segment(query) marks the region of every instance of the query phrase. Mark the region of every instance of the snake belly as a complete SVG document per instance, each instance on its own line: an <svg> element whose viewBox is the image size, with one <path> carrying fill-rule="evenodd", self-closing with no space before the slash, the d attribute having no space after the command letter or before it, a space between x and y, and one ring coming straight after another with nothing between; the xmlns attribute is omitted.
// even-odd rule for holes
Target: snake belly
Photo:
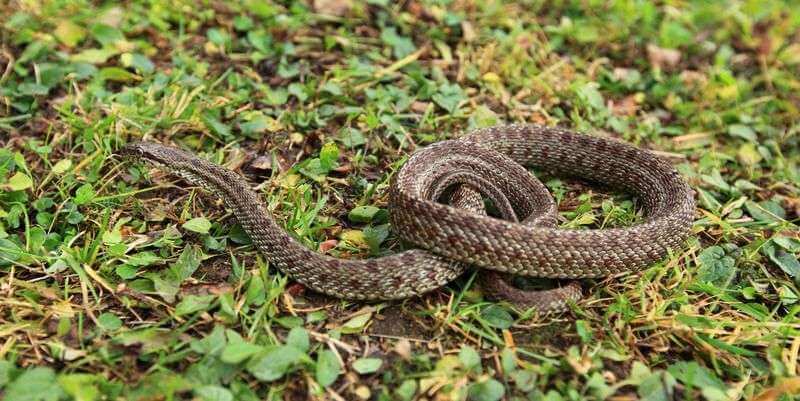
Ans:
<svg viewBox="0 0 800 401"><path fill-rule="evenodd" d="M313 290L340 298L358 300L381 300L400 299L424 293L448 283L473 265L501 272L551 278L577 278L598 277L642 268L664 258L670 249L678 249L687 238L694 211L693 192L673 168L650 153L625 144L554 128L531 125L510 125L477 130L458 140L436 143L415 153L393 178L390 190L390 218L396 235L420 248L372 259L358 260L336 258L311 251L282 228L275 220L263 201L238 174L187 152L171 147L147 142L131 143L120 150L120 155L172 173L221 197L265 259L289 276ZM555 206L547 190L525 167L534 167L558 174L579 177L627 190L637 196L644 209L645 221L632 227L602 230L570 230L554 228ZM516 297L543 311L563 310L567 300L580 295L575 286ZM504 220L483 215L483 195L499 206ZM450 187L452 206L437 202Z"/></svg>

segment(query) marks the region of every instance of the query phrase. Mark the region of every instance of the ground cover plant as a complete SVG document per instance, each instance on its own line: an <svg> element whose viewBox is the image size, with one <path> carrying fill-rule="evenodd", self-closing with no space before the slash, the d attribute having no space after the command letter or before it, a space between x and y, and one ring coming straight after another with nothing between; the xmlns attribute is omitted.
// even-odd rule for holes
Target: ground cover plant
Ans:
<svg viewBox="0 0 800 401"><path fill-rule="evenodd" d="M117 4L73 0L19 1L0 7L0 319L0 398L6 400L298 400L302 399L453 400L673 400L791 399L798 390L800 239L797 223L800 210L800 7L794 1L541 1L413 0L318 0L313 2L138 0ZM384 303L345 302L309 292L269 267L218 199L169 175L114 158L113 153L129 141L147 140L180 146L241 173L263 197L280 223L309 247L338 257L363 258L401 250L387 223L386 191L390 178L413 150L469 129L513 121L565 126L588 134L616 138L656 152L673 162L697 192L696 222L685 248L640 273L583 282L586 298L561 315L543 316L486 299L471 274L423 297ZM635 199L572 179L543 177L559 204L561 227L600 228L630 225L642 217Z"/></svg>

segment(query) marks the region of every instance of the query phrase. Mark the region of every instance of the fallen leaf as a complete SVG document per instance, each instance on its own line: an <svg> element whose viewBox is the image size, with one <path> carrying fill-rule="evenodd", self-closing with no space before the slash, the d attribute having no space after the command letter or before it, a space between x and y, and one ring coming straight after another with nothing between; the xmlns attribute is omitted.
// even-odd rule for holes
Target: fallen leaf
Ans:
<svg viewBox="0 0 800 401"><path fill-rule="evenodd" d="M634 78L636 74L640 74L637 70L633 69L617 67L613 69L612 74L615 80L619 81L623 81Z"/></svg>
<svg viewBox="0 0 800 401"><path fill-rule="evenodd" d="M66 46L71 48L74 47L83 40L86 35L86 30L80 26L69 20L61 20L57 25L53 33L58 40Z"/></svg>
<svg viewBox="0 0 800 401"><path fill-rule="evenodd" d="M512 334L511 331L510 331L506 329L502 331L503 335L504 343L507 348L512 348L516 347L514 339Z"/></svg>
<svg viewBox="0 0 800 401"><path fill-rule="evenodd" d="M468 43L473 41L478 37L474 29L474 28L470 22L465 20L461 22L461 26L463 34L464 41Z"/></svg>
<svg viewBox="0 0 800 401"><path fill-rule="evenodd" d="M253 168L261 170L272 170L272 158L269 156L261 155L251 162L250 165Z"/></svg>
<svg viewBox="0 0 800 401"><path fill-rule="evenodd" d="M429 103L420 101L415 101L411 104L410 109L413 111L420 114L425 112L428 108L429 107Z"/></svg>
<svg viewBox="0 0 800 401"><path fill-rule="evenodd" d="M354 392L359 399L366 400L370 398L371 396L371 392L369 388L363 385L361 385L356 388Z"/></svg>
<svg viewBox="0 0 800 401"><path fill-rule="evenodd" d="M324 241L319 244L319 252L321 253L325 253L330 250L334 248L335 248L338 243L338 241L334 239Z"/></svg>
<svg viewBox="0 0 800 401"><path fill-rule="evenodd" d="M287 286L286 291L288 293L293 296L299 296L305 293L306 287L303 285L299 283L292 283Z"/></svg>
<svg viewBox="0 0 800 401"><path fill-rule="evenodd" d="M665 67L675 67L680 62L682 55L680 51L673 49L662 48L652 44L648 44L646 49L647 51L648 58L653 68L663 69Z"/></svg>
<svg viewBox="0 0 800 401"><path fill-rule="evenodd" d="M753 143L745 143L738 149L737 156L740 162L746 166L753 166L757 164L762 160L762 156L758 151Z"/></svg>
<svg viewBox="0 0 800 401"><path fill-rule="evenodd" d="M638 110L639 100L640 96L636 94L625 97L618 101L611 101L611 110L615 115L622 116L634 116Z"/></svg>
<svg viewBox="0 0 800 401"><path fill-rule="evenodd" d="M313 5L314 11L318 13L326 15L339 16L344 16L349 13L353 6L352 0L314 0Z"/></svg>
<svg viewBox="0 0 800 401"><path fill-rule="evenodd" d="M411 354L411 345L408 339L403 338L403 339L398 340L394 347L394 352L398 354L402 358L405 360L410 360Z"/></svg>
<svg viewBox="0 0 800 401"><path fill-rule="evenodd" d="M710 133L701 132L697 133L692 133L679 136L672 139L673 145L674 148L680 150L690 149L710 145L712 141L712 136Z"/></svg>
<svg viewBox="0 0 800 401"><path fill-rule="evenodd" d="M751 400L754 401L773 401L778 399L783 393L797 394L800 390L800 377L792 377L784 380L779 384L768 389L762 392Z"/></svg>
<svg viewBox="0 0 800 401"><path fill-rule="evenodd" d="M683 83L688 86L700 87L704 87L707 83L708 79L706 75L700 72L689 70L681 71L680 78Z"/></svg>

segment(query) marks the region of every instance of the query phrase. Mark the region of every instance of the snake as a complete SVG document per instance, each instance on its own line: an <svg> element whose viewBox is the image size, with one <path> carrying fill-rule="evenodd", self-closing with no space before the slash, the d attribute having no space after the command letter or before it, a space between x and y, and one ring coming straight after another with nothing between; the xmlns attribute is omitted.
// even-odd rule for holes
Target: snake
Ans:
<svg viewBox="0 0 800 401"><path fill-rule="evenodd" d="M413 248L388 255L365 259L338 258L309 249L277 222L262 199L239 174L181 149L152 142L133 142L117 151L123 157L173 174L220 197L268 263L311 290L339 298L357 301L396 300L420 295L444 286L472 267L480 269L482 284L494 295L543 312L564 311L581 296L580 286L571 280L567 285L544 291L522 291L505 282L508 275L567 280L598 278L640 270L666 258L671 253L680 249L690 234L695 210L694 191L671 164L651 152L618 140L583 134L565 128L528 124L510 124L477 129L455 139L433 143L414 152L389 181L389 221L396 236ZM641 221L625 227L597 229L557 228L557 207L550 193L529 169L557 176L572 177L624 191L635 197L643 215ZM495 209L494 215L485 213L487 202Z"/></svg>

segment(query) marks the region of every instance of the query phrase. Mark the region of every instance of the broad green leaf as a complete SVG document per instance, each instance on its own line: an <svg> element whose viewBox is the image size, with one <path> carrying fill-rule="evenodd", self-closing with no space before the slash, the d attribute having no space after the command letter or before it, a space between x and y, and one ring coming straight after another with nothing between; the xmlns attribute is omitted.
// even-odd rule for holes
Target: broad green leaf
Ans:
<svg viewBox="0 0 800 401"><path fill-rule="evenodd" d="M254 25L253 20L249 16L245 15L240 15L233 18L233 24L234 28L238 31L248 31L252 29Z"/></svg>
<svg viewBox="0 0 800 401"><path fill-rule="evenodd" d="M439 88L439 92L432 97L435 103L450 113L455 113L462 101L466 99L466 95L458 84L444 84Z"/></svg>
<svg viewBox="0 0 800 401"><path fill-rule="evenodd" d="M122 243L122 235L120 230L116 229L111 229L111 230L103 232L102 236L102 240L105 245L113 246Z"/></svg>
<svg viewBox="0 0 800 401"><path fill-rule="evenodd" d="M112 338L114 342L126 346L131 346L136 345L141 347L141 353L146 354L163 350L168 347L170 343L177 333L166 329L161 329L153 327L149 327L135 330L122 330Z"/></svg>
<svg viewBox="0 0 800 401"><path fill-rule="evenodd" d="M598 83L590 82L576 87L575 92L581 102L592 109L597 111L605 109L605 103L602 95L598 89Z"/></svg>
<svg viewBox="0 0 800 401"><path fill-rule="evenodd" d="M494 379L489 379L480 383L476 383L470 386L468 394L468 399L471 401L499 401L505 394L505 388L501 383Z"/></svg>
<svg viewBox="0 0 800 401"><path fill-rule="evenodd" d="M73 200L76 205L83 205L88 203L94 199L96 195L92 185L88 183L85 183L76 190L75 195Z"/></svg>
<svg viewBox="0 0 800 401"><path fill-rule="evenodd" d="M696 361L686 362L682 361L669 366L667 370L672 376L687 387L700 389L707 401L726 401L730 399L726 396L727 387L723 381L716 376L714 372L700 365Z"/></svg>
<svg viewBox="0 0 800 401"><path fill-rule="evenodd" d="M722 176L720 172L715 170L709 175L701 175L702 180L717 189L724 192L729 193L733 191L733 187L730 186Z"/></svg>
<svg viewBox="0 0 800 401"><path fill-rule="evenodd" d="M135 266L148 266L152 264L163 260L162 258L151 251L144 251L129 256L127 262L129 264Z"/></svg>
<svg viewBox="0 0 800 401"><path fill-rule="evenodd" d="M481 360L480 356L477 351L473 348L467 345L463 345L460 350L458 356L461 363L466 370L470 370L481 367Z"/></svg>
<svg viewBox="0 0 800 401"><path fill-rule="evenodd" d="M381 209L374 206L366 205L364 206L358 206L352 209L348 215L348 219L353 222L358 223L366 223L370 222L377 213L381 211Z"/></svg>
<svg viewBox="0 0 800 401"><path fill-rule="evenodd" d="M320 152L319 160L321 169L326 173L337 167L338 163L339 152L338 148L334 142L324 144Z"/></svg>
<svg viewBox="0 0 800 401"><path fill-rule="evenodd" d="M679 21L672 19L665 19L660 26L659 39L659 44L664 47L673 49L690 44L693 39L693 34Z"/></svg>
<svg viewBox="0 0 800 401"><path fill-rule="evenodd" d="M257 51L263 55L267 55L274 52L272 45L273 41L270 35L260 30L250 30L247 34L247 40Z"/></svg>
<svg viewBox="0 0 800 401"><path fill-rule="evenodd" d="M247 366L248 371L261 381L273 381L282 377L290 371L296 364L309 359L308 356L293 346L284 345L272 349L261 355L254 357Z"/></svg>
<svg viewBox="0 0 800 401"><path fill-rule="evenodd" d="M800 277L800 262L797 257L787 252L783 249L776 247L770 242L764 245L761 249L763 253L769 257L771 261L780 267L785 273L794 278Z"/></svg>
<svg viewBox="0 0 800 401"><path fill-rule="evenodd" d="M728 127L728 133L732 136L741 138L753 143L757 143L757 136L754 130L750 127L745 125L737 124L733 124Z"/></svg>
<svg viewBox="0 0 800 401"><path fill-rule="evenodd" d="M395 27L386 27L381 34L381 40L388 45L392 47L394 56L396 59L400 59L414 52L416 48L413 42L408 37L400 35Z"/></svg>
<svg viewBox="0 0 800 401"><path fill-rule="evenodd" d="M674 387L676 383L674 378L669 374L662 371L658 371L646 376L640 383L638 387L638 394L641 400L646 401L669 401L673 399Z"/></svg>
<svg viewBox="0 0 800 401"><path fill-rule="evenodd" d="M23 254L23 250L15 243L9 240L4 238L0 238L0 266L3 266L11 262L19 260Z"/></svg>
<svg viewBox="0 0 800 401"><path fill-rule="evenodd" d="M489 108L484 105L479 105L473 112L470 116L469 121L469 127L472 129L482 128L497 125L500 121L496 113Z"/></svg>
<svg viewBox="0 0 800 401"><path fill-rule="evenodd" d="M229 126L223 123L216 117L211 113L208 112L201 114L200 119L211 132L224 138L228 138L231 137L231 131Z"/></svg>
<svg viewBox="0 0 800 401"><path fill-rule="evenodd" d="M110 58L118 54L117 50L109 48L104 49L86 49L70 57L70 61L77 63L85 63L93 65L105 64Z"/></svg>
<svg viewBox="0 0 800 401"><path fill-rule="evenodd" d="M211 222L207 218L203 217L196 217L189 220L182 225L183 228L187 230L202 234L208 234L211 227Z"/></svg>
<svg viewBox="0 0 800 401"><path fill-rule="evenodd" d="M731 257L726 255L724 249L719 246L713 246L703 250L698 257L699 266L697 279L703 282L709 282L719 287L724 288L728 286L735 274L735 260Z"/></svg>
<svg viewBox="0 0 800 401"><path fill-rule="evenodd" d="M754 219L765 222L780 222L781 220L786 218L786 211L776 202L769 200L767 201L762 201L757 203L752 201L745 202L745 207L747 211Z"/></svg>
<svg viewBox="0 0 800 401"><path fill-rule="evenodd" d="M292 346L303 352L307 352L309 348L310 344L308 333L303 327L295 327L290 330L286 340L286 345Z"/></svg>
<svg viewBox="0 0 800 401"><path fill-rule="evenodd" d="M86 35L86 30L68 19L63 19L57 24L53 33L56 38L62 43L68 47L74 47L84 39Z"/></svg>
<svg viewBox="0 0 800 401"><path fill-rule="evenodd" d="M225 330L222 325L215 325L213 330L203 338L192 341L190 344L191 349L196 352L201 354L212 355L222 351L226 345Z"/></svg>
<svg viewBox="0 0 800 401"><path fill-rule="evenodd" d="M587 321L580 319L575 322L576 331L580 338L583 343L589 343L592 339L593 335L592 331L591 326Z"/></svg>
<svg viewBox="0 0 800 401"><path fill-rule="evenodd" d="M125 38L121 31L118 29L109 25L101 23L97 23L90 27L90 31L93 37L101 44L105 46L112 46L125 39Z"/></svg>
<svg viewBox="0 0 800 401"><path fill-rule="evenodd" d="M515 352L513 348L507 347L500 352L500 357L501 367L506 374L511 372L515 370L517 365L518 360Z"/></svg>
<svg viewBox="0 0 800 401"><path fill-rule="evenodd" d="M288 101L289 94L288 91L282 88L271 88L266 91L266 100L269 105L274 106L280 106L284 104Z"/></svg>
<svg viewBox="0 0 800 401"><path fill-rule="evenodd" d="M335 382L341 371L341 367L338 358L332 351L326 349L318 352L315 370L315 376L318 383L324 387L328 386Z"/></svg>
<svg viewBox="0 0 800 401"><path fill-rule="evenodd" d="M266 299L265 286L262 278L258 275L254 275L250 280L246 293L246 298L247 304L261 305Z"/></svg>
<svg viewBox="0 0 800 401"><path fill-rule="evenodd" d="M325 92L330 94L334 96L340 96L344 94L340 85L334 82L328 81L321 88L321 92Z"/></svg>
<svg viewBox="0 0 800 401"><path fill-rule="evenodd" d="M698 388L710 386L722 389L726 388L725 383L714 374L714 372L700 365L695 361L686 362L682 361L671 365L666 369L673 377L685 385Z"/></svg>
<svg viewBox="0 0 800 401"><path fill-rule="evenodd" d="M353 362L352 366L355 371L360 374L368 374L376 372L380 368L382 364L382 360L379 358L360 358Z"/></svg>
<svg viewBox="0 0 800 401"><path fill-rule="evenodd" d="M200 296L196 295L190 295L181 300L181 302L176 306L175 313L176 316L181 316L191 314L199 311L203 311L207 309L217 296L213 295L204 295Z"/></svg>
<svg viewBox="0 0 800 401"><path fill-rule="evenodd" d="M99 377L89 374L70 374L66 375L63 375L58 378L58 382L63 390L76 401L94 401L100 399L100 393L96 383Z"/></svg>
<svg viewBox="0 0 800 401"><path fill-rule="evenodd" d="M150 273L145 276L152 281L156 293L169 303L173 303L179 290L180 283L173 275L169 274Z"/></svg>
<svg viewBox="0 0 800 401"><path fill-rule="evenodd" d="M20 84L17 88L20 94L28 96L44 96L48 94L50 89L46 86L38 83L30 82L25 82Z"/></svg>
<svg viewBox="0 0 800 401"><path fill-rule="evenodd" d="M366 143L366 138L361 131L355 128L345 128L340 131L339 136L344 146L351 148L363 145Z"/></svg>
<svg viewBox="0 0 800 401"><path fill-rule="evenodd" d="M128 264L121 264L115 268L115 273L121 278L125 280L129 280L137 276L138 270L136 267Z"/></svg>
<svg viewBox="0 0 800 401"><path fill-rule="evenodd" d="M752 143L746 143L740 146L738 151L737 156L741 163L747 166L753 166L759 163L762 159L761 155L756 148L756 145Z"/></svg>
<svg viewBox="0 0 800 401"><path fill-rule="evenodd" d="M286 316L282 316L274 318L273 321L283 327L288 329L292 329L298 327L303 327L303 318L299 316L294 316L288 315Z"/></svg>
<svg viewBox="0 0 800 401"><path fill-rule="evenodd" d="M526 392L533 390L535 388L537 376L532 370L520 370L513 371L510 375L514 382L517 389L521 391Z"/></svg>
<svg viewBox="0 0 800 401"><path fill-rule="evenodd" d="M122 65L128 68L134 68L138 72L142 74L148 74L153 72L155 68L154 64L145 56L141 54L137 53L124 53L120 56L120 60L122 63Z"/></svg>
<svg viewBox="0 0 800 401"><path fill-rule="evenodd" d="M101 68L98 75L100 79L106 81L123 82L131 82L140 79L140 77L122 68L118 67L105 67Z"/></svg>
<svg viewBox="0 0 800 401"><path fill-rule="evenodd" d="M211 28L206 31L206 35L210 42L214 43L214 44L224 48L230 41L230 37L227 33L220 29L216 28Z"/></svg>
<svg viewBox="0 0 800 401"><path fill-rule="evenodd" d="M371 226L364 228L363 233L364 239L369 246L372 253L377 254L379 250L380 246L386 239L389 235L389 223L375 226Z"/></svg>
<svg viewBox="0 0 800 401"><path fill-rule="evenodd" d="M223 387L215 385L205 385L195 389L194 392L198 397L204 401L233 401L234 397L232 393L227 389Z"/></svg>
<svg viewBox="0 0 800 401"><path fill-rule="evenodd" d="M119 317L112 313L108 312L98 315L98 323L99 327L106 331L113 331L119 329L122 325L122 321Z"/></svg>
<svg viewBox="0 0 800 401"><path fill-rule="evenodd" d="M170 265L170 271L174 276L174 278L180 282L190 277L196 270L205 256L200 247L196 245L185 247L184 249L176 262Z"/></svg>
<svg viewBox="0 0 800 401"><path fill-rule="evenodd" d="M501 329L508 329L513 323L513 318L507 310L498 305L490 305L481 311L480 315L486 322L490 326Z"/></svg>
<svg viewBox="0 0 800 401"><path fill-rule="evenodd" d="M395 393L400 400L405 401L411 401L416 393L418 388L417 382L412 379L408 379L403 382L395 391Z"/></svg>
<svg viewBox="0 0 800 401"><path fill-rule="evenodd" d="M224 362L232 364L236 364L240 363L264 349L260 346L243 341L238 342L232 342L225 346L220 357L220 359Z"/></svg>
<svg viewBox="0 0 800 401"><path fill-rule="evenodd" d="M259 112L249 115L250 119L245 122L240 123L240 128L243 134L248 136L255 137L271 128L276 126L277 122Z"/></svg>
<svg viewBox="0 0 800 401"><path fill-rule="evenodd" d="M56 376L52 369L48 367L35 367L26 371L9 384L5 391L4 401L57 401L64 395L62 390L57 384Z"/></svg>
<svg viewBox="0 0 800 401"><path fill-rule="evenodd" d="M27 175L23 173L18 171L11 177L9 179L6 185L11 191L19 191L27 189L32 187L33 183L32 179Z"/></svg>
<svg viewBox="0 0 800 401"><path fill-rule="evenodd" d="M798 302L798 296L796 292L786 285L781 285L778 291L779 296L782 303L786 305L790 305L794 304Z"/></svg>
<svg viewBox="0 0 800 401"><path fill-rule="evenodd" d="M772 237L772 241L780 246L786 250L793 253L800 252L800 239L786 236L777 235Z"/></svg>
<svg viewBox="0 0 800 401"><path fill-rule="evenodd" d="M371 311L366 313L360 314L354 317L349 320L341 327L342 333L349 334L361 332L372 317Z"/></svg>
<svg viewBox="0 0 800 401"><path fill-rule="evenodd" d="M54 165L52 170L54 174L59 175L61 175L65 173L71 169L72 165L72 161L69 159L61 159Z"/></svg>
<svg viewBox="0 0 800 401"><path fill-rule="evenodd" d="M4 388L11 380L11 372L14 366L9 362L4 360L0 360L0 389Z"/></svg>

